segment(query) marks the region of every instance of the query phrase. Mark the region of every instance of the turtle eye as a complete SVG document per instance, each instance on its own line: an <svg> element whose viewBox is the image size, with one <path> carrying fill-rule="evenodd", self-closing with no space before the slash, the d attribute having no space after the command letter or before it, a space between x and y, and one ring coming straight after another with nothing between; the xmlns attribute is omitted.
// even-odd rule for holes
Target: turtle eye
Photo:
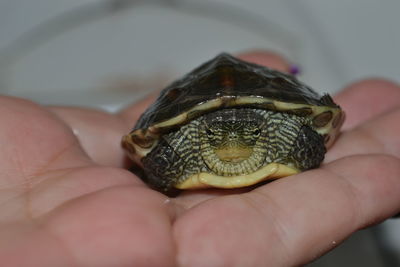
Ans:
<svg viewBox="0 0 400 267"><path fill-rule="evenodd" d="M252 133L253 135L254 136L258 137L259 136L261 132L260 129L255 129L255 131L254 129Z"/></svg>
<svg viewBox="0 0 400 267"><path fill-rule="evenodd" d="M213 131L209 129L206 129L206 132L207 136L212 137L215 135Z"/></svg>

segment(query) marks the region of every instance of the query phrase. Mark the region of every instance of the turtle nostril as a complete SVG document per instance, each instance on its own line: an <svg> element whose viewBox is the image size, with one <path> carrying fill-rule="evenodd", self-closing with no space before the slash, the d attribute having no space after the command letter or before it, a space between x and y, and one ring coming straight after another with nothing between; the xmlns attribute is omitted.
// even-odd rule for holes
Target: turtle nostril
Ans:
<svg viewBox="0 0 400 267"><path fill-rule="evenodd" d="M237 140L238 138L238 134L237 136L236 132L230 132L228 135L228 139L231 140Z"/></svg>

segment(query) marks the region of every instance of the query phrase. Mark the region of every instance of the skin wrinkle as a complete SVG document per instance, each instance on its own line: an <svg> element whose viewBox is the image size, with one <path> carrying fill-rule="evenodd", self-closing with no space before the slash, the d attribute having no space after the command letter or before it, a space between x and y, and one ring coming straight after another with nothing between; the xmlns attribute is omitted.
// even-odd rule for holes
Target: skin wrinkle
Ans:
<svg viewBox="0 0 400 267"><path fill-rule="evenodd" d="M373 131L369 131L365 126L359 126L361 127L357 127L356 132L357 130L360 135L367 137L370 141L369 143L376 144L381 148L379 150L383 152L389 152L386 148L386 146L384 142L382 142L380 138L373 133ZM376 151L376 149L373 150Z"/></svg>
<svg viewBox="0 0 400 267"><path fill-rule="evenodd" d="M290 252L295 250L294 248L293 250L293 244L298 245L302 245L300 244L291 242L292 243L291 247L287 241L291 240L290 235L291 237L291 232L290 225L285 225L284 223L280 223L275 219L273 220L276 231L277 229L278 234L277 236L281 245L282 245L284 249L283 251L286 251L290 253L285 254L291 256L286 257L284 263L282 263L282 258L281 261L281 266L303 266L301 265L293 265L293 261L299 261L298 257L294 257ZM281 216L275 216L272 218L290 218L290 215L280 215ZM317 258L327 250L325 248L321 248L321 251L317 253L319 255L314 257ZM303 264L309 263L309 259L304 260L303 258ZM280 212L282 214L283 210L284 209L278 209ZM264 195L262 193L258 192L256 192L260 195ZM270 197L266 199L271 199ZM274 203L276 203L275 200Z"/></svg>
<svg viewBox="0 0 400 267"><path fill-rule="evenodd" d="M275 216L277 210L282 214L283 209L280 208L278 203L270 196L266 193L259 192L258 190L254 190L249 193L247 193L240 195L241 199L254 210L262 215L262 217L270 218L274 227L278 233L276 236L283 249L281 251L290 251L287 242L284 240L288 240L288 234L289 232L284 225L275 219L285 217L285 215ZM263 202L269 203L269 206L273 206L275 212L271 212L271 208L267 214L265 211L265 207L259 205L257 200L253 197L257 196L263 199ZM288 258L284 261L288 263ZM273 213L271 214L268 213Z"/></svg>
<svg viewBox="0 0 400 267"><path fill-rule="evenodd" d="M39 220L45 220L61 210L68 207L76 201L79 201L79 198L83 199L86 198L86 199L98 194L98 193L102 193L120 188L123 189L130 187L137 190L150 190L146 186L138 184L129 184L127 185L123 184L115 185L99 189L83 195L80 195L74 198L64 201L59 205L52 210L43 215ZM63 242L62 236L58 237L57 231L51 230L52 229L56 229L56 225L50 221L49 223L44 224L44 228L48 228L48 232L52 233L52 236L57 237L60 242L64 244L63 246L69 254L74 256L74 262L80 263L72 266L88 266L83 264L83 262L79 262L76 250L74 247L69 246L67 241ZM111 226L114 228L126 228L122 226L127 224L130 225L130 222L122 221L116 225L114 220L109 226ZM172 229L172 214L165 208L165 214L169 219L169 227ZM164 200L163 205L167 204L169 202ZM175 243L174 239L171 237L171 242ZM102 228L109 229L109 227L104 227L104 224ZM176 251L176 246L171 250ZM148 265L139 265L142 266L150 266ZM172 230L170 232L172 236ZM128 265L122 265L125 266L130 266ZM164 199L168 199L167 197Z"/></svg>
<svg viewBox="0 0 400 267"><path fill-rule="evenodd" d="M184 214L189 210L195 207L197 205L191 206L189 204L185 205L184 202L178 200L174 198L169 198L169 202L164 205L167 205L167 209L172 210L170 211L172 214L172 222L175 222L177 218L181 217Z"/></svg>
<svg viewBox="0 0 400 267"><path fill-rule="evenodd" d="M383 151L388 153L392 155L396 155L396 151L393 151L393 147L396 147L392 145L388 146L390 145L386 142L382 142L382 139L381 139L376 131L373 131L376 129L369 130L364 128L372 128L368 125L366 126L357 127L363 131L365 135L369 135L371 138L371 139L375 141L379 144L384 148ZM400 109L392 109L387 112L385 112L385 114L389 114L389 116L394 114L396 113L400 113Z"/></svg>
<svg viewBox="0 0 400 267"><path fill-rule="evenodd" d="M339 190L345 198L350 199L345 203L351 203L351 211L349 213L351 217L345 219L346 224L351 223L351 227L349 228L351 232L358 230L357 226L358 222L357 218L359 218L359 214L361 214L359 207L361 206L360 202L357 197L356 187L352 184L344 177L340 176L342 183L340 186L343 189ZM327 243L324 245L320 245L320 249L317 249L314 255L310 255L309 258L303 258L302 262L304 264L308 263L317 259L331 250L337 246L332 246L331 240L327 240ZM340 236L338 238L337 233L335 233L336 236L332 238L338 243L340 243L347 237ZM330 179L336 179L339 175L335 176L337 174L328 170L329 173L333 174L333 176L327 176L332 178ZM357 202L351 202L353 198Z"/></svg>
<svg viewBox="0 0 400 267"><path fill-rule="evenodd" d="M109 166L117 166L129 168L129 162L123 151L119 146L121 134L130 131L133 123L129 126L120 115L93 108L85 108L81 107L77 108L71 107L52 107L51 111L68 125L72 132L79 141L83 149L87 155L93 162ZM99 146L95 143L97 139L102 139L104 143L113 145L112 149L105 149L105 145ZM96 124L95 128L90 124ZM111 152L114 156L110 156Z"/></svg>
<svg viewBox="0 0 400 267"><path fill-rule="evenodd" d="M23 182L11 184L9 183L6 185L0 185L0 191L3 190L9 190L19 186L19 187L23 187L27 182L27 181L32 184L33 179L36 181L35 186L40 183L44 181L42 180L34 179L39 177L37 176L41 176L49 174L53 172L56 172L71 169L77 167L73 167L63 168L47 171L44 172L44 170L47 166L51 164L52 163L45 164L45 167L39 168L41 170L39 170L34 174L29 176L31 177L24 179L23 178ZM87 166L86 162L85 164L82 164L82 166L76 166L79 167L83 167ZM29 175L23 175L25 176L23 177L27 176ZM12 168L13 170L16 168ZM17 174L13 175L17 176ZM67 147L65 150L68 149ZM58 157L61 156L60 154Z"/></svg>
<svg viewBox="0 0 400 267"><path fill-rule="evenodd" d="M397 156L388 154L380 153L374 153L364 157L374 157L374 163L377 167L374 169L379 169L380 166L391 165L395 164L398 169L399 170L400 170L399 159ZM369 221L365 221L363 225L361 225L359 229L361 229L374 225L378 223L383 220L382 219L380 215L379 217L373 218ZM370 179L375 179L384 180L392 176L383 176L376 174L372 177L367 178ZM399 181L399 177L395 177L397 184ZM378 186L382 183L380 183L374 188L377 188L382 189ZM386 197L386 193L380 193L383 194L385 198Z"/></svg>
<svg viewBox="0 0 400 267"><path fill-rule="evenodd" d="M51 181L56 182L54 181L60 180L58 181L65 179L69 174L74 172L76 171L76 167L72 167L74 168L70 168L66 169L66 173L65 171L64 173L63 170L55 170L58 171L62 171L62 172L60 175L55 176L51 176ZM33 208L31 206L31 211L32 217L33 219L41 215L41 213L45 213L49 212L53 210L59 206L59 204L57 204L49 210L47 210L44 212L33 212ZM36 187L43 183L47 181L49 181L50 180L45 178L40 181L41 182L36 183L35 187ZM75 199L75 197L71 198L69 200ZM29 193L32 194L32 192Z"/></svg>
<svg viewBox="0 0 400 267"><path fill-rule="evenodd" d="M371 144L375 144L375 147L373 149L375 152L378 148L383 154L385 151L385 146L377 136L370 133L365 127L360 126L355 129L346 131L341 134L342 139L338 139L338 142L335 142L334 147L328 151L325 157L324 164L320 166L322 167L326 164L328 164L337 159L342 158L347 156L358 155L363 155L369 152L365 150L362 146L362 150L355 153L354 154L354 150L350 155L347 151L344 155L342 151L336 152L339 146L340 146L339 141L340 143L343 139L346 143L347 141L346 137L350 136L350 137L354 134L359 136L357 140L361 140L364 145L366 143ZM330 156L333 151L338 154L333 158ZM367 148L367 150L371 150L371 148ZM345 151L347 150L342 150Z"/></svg>
<svg viewBox="0 0 400 267"><path fill-rule="evenodd" d="M375 132L373 131L366 129L370 127L362 126L361 126L357 128L358 133L363 136L367 137L367 138L371 141L367 143L379 145L378 146L380 147L379 151L380 151L383 153L387 153L392 154L390 150L391 149L386 149L388 148L385 142L382 141L380 137L373 133ZM376 147L375 149L374 147L373 151L377 151Z"/></svg>
<svg viewBox="0 0 400 267"><path fill-rule="evenodd" d="M169 224L170 230L170 237L172 244L173 262L173 266L180 267L179 265L180 265L178 260L179 250L177 239L174 233L174 226L175 222L181 214L182 211L179 209L183 209L181 207L177 207L175 203L169 201L164 205L168 205L167 210L167 212L170 217L170 226Z"/></svg>
<svg viewBox="0 0 400 267"><path fill-rule="evenodd" d="M50 175L51 173L56 172L62 172L62 174L53 176L51 176L51 180L56 180L61 179L73 172L76 171L75 167L70 167L72 168L68 168L62 169L52 170L46 173L40 174L38 176ZM26 191L24 191L20 193L11 197L0 203L0 206L6 205L9 202L14 200L15 199L22 198L25 193L26 195ZM48 179L42 179L38 181L38 179L36 179L35 187L46 181L48 181ZM14 186L17 186L25 184L26 183L23 183L19 184ZM0 188L0 190L5 190L2 188ZM35 218L37 216L34 216L31 218ZM33 188L32 186L31 191ZM35 176L36 178L38 177L36 176ZM7 189L8 188L4 189L7 190Z"/></svg>
<svg viewBox="0 0 400 267"><path fill-rule="evenodd" d="M51 250L54 251L54 245L56 248L60 248L63 252L58 253L56 254L64 256L60 259L57 260L62 260L63 264L59 266L79 266L72 256L71 251L67 250L62 241L62 239L52 234L45 226L41 219L33 219L28 221L14 221L7 223L0 223L4 226L11 223L12 227L24 228L25 224L29 226L29 233L33 234L33 236L41 235L41 240L54 240L55 244L52 243ZM31 242L30 240L25 241L18 236L16 237L21 240L13 239L13 242L24 242L24 244ZM22 251L27 248L23 245L20 247ZM66 260L69 264L64 264ZM29 266L31 266L32 262L29 262ZM34 247L33 252L36 253L35 249ZM43 249L38 247L38 250ZM2 259L3 264L5 259ZM18 263L20 261L17 259Z"/></svg>
<svg viewBox="0 0 400 267"><path fill-rule="evenodd" d="M354 231L366 228L370 226L374 225L378 223L382 220L381 215L377 215L375 218L371 218L369 221L365 218L371 217L367 211L360 209L364 206L361 202L360 198L356 196L362 197L366 193L361 190L355 184L351 182L352 180L341 174L336 172L334 168L332 168L325 166L324 169L329 171L335 175L348 184L351 191L351 195L354 197L345 202L352 203L353 217L351 221L354 225L351 229ZM356 155L356 157L365 157L370 159L370 161L372 157L375 164L382 166L382 161L395 160L397 165L398 159L394 156L385 154L375 153L377 154L360 155ZM373 175L373 177L369 177L366 175L365 179L376 179L376 175ZM356 218L361 218L362 220L357 222ZM342 157L344 158L350 158L353 156ZM378 177L381 179L385 179L385 177Z"/></svg>
<svg viewBox="0 0 400 267"><path fill-rule="evenodd" d="M32 186L32 180L31 176L27 175L25 172L25 168L23 168L23 164L21 162L21 158L18 153L19 152L15 151L14 156L14 163L15 161L17 167L20 171L20 177L21 175L24 182L21 184L23 191L20 197L23 197L24 203L23 208L24 206L24 214L27 220L33 221L32 211L30 205L30 193Z"/></svg>
<svg viewBox="0 0 400 267"><path fill-rule="evenodd" d="M178 243L173 230L173 226L175 222L187 209L181 204L177 202L172 198L167 197L164 201L163 203L166 207L166 212L169 217L170 224L169 226L171 230L170 232L171 234L172 249L174 257L173 258L174 263L172 266L180 267L178 263L178 257L177 255L179 254L178 249Z"/></svg>
<svg viewBox="0 0 400 267"><path fill-rule="evenodd" d="M40 174L40 176L51 176L51 181L55 182L58 180L62 181L61 180L65 178L67 176L75 172L80 171L85 171L86 166L81 166L83 167L72 167L53 170ZM49 209L44 211L43 210L34 212L32 207L30 207L31 215L32 216L28 218L32 220L33 220L44 213L50 212L59 206L59 204L55 205ZM26 199L25 194L28 193L24 191L14 196L7 199L1 203L0 202L0 206L3 206L19 198L22 199ZM32 187L30 192L29 193L30 196L34 188L36 188L41 184L45 182L49 181L49 179L44 178L40 180L41 181L36 181L35 187ZM72 200L76 198L77 197L73 197L69 198L66 198L66 200ZM29 197L30 203L31 204L32 204L31 197ZM126 185L131 185L131 183L127 183ZM57 172L61 174L56 175ZM82 188L82 186L80 186L80 191ZM90 192L94 192L96 191L92 191ZM37 180L37 176L36 179Z"/></svg>
<svg viewBox="0 0 400 267"><path fill-rule="evenodd" d="M38 169L33 175L36 176L40 174L42 172L53 163L58 159L64 155L70 149L75 147L76 146L80 146L78 139L74 138L72 142L71 143L66 145L65 148L61 149L60 149L59 153L55 154L48 162L39 168ZM91 163L93 162L91 161L88 156L86 159L87 160ZM82 153L85 153L85 157L86 156L88 155L82 150ZM84 166L88 165L87 164L87 163L83 165Z"/></svg>
<svg viewBox="0 0 400 267"><path fill-rule="evenodd" d="M343 190L338 190L344 194L344 197L349 200L344 202L348 203L352 203L351 208L352 211L349 213L352 217L346 218L346 224L351 223L350 231L354 231L360 228L356 226L359 224L359 220L356 218L365 218L365 211L364 215L360 208L362 206L357 196L360 195L356 192L358 191L360 192L356 186L346 179L346 177L340 176L342 182L340 186ZM274 223L276 229L280 232L279 236L282 244L285 245L285 235L287 240L290 240L290 230L285 230L282 224L278 223ZM329 250L333 249L337 245L333 246L331 242L327 242L326 247L322 247L314 256L314 258L317 258L324 254ZM331 179L335 179L340 175L329 169L324 169L328 174L322 176L327 177L331 177ZM257 192L259 196L267 197L267 202L271 203L271 198L255 190L252 192ZM283 266L294 266L288 263L292 261L289 258ZM339 238L333 238L337 243L344 239L344 236ZM292 251L293 249L286 244L286 251ZM310 261L310 257L306 259L302 259L304 264ZM283 209L277 209L281 212ZM280 218L286 217L281 215ZM255 200L254 203L258 203ZM277 203L274 200L273 203Z"/></svg>
<svg viewBox="0 0 400 267"><path fill-rule="evenodd" d="M39 167L37 171L30 175L23 174L23 178L26 182L24 187L25 194L21 195L24 196L25 204L25 209L26 215L28 219L33 220L34 216L33 211L31 205L32 201L31 198L31 194L33 186L33 182L37 177L41 176L38 174L42 172L58 159L64 155L67 151L73 147L78 143L78 139L74 139L70 144L68 144L56 154L47 161L44 165ZM38 183L43 182L42 180Z"/></svg>
<svg viewBox="0 0 400 267"><path fill-rule="evenodd" d="M18 184L10 185L7 189L7 187L0 188L1 191L11 190L14 191L18 191L16 190L20 188L16 188L14 187L19 187L23 188L22 192L19 193L0 202L0 206L2 206L6 205L11 202L15 202L13 201L19 199L24 199L25 207L26 209L29 202L30 203L31 202L31 198L30 193L32 191L33 187L32 188L32 183L33 177L35 178L39 177L35 175L36 176L31 176L32 178L28 178L23 182ZM32 211L31 207L29 207L29 211L30 216L26 217L29 219L33 219L35 217ZM56 176L52 176L52 180L57 179L66 175L68 175L68 173L63 173L63 174ZM36 180L35 187L40 184L44 181L46 181L46 179L41 179L43 180L37 181ZM27 183L30 185L26 187ZM27 181L28 179L29 181L28 183ZM29 191L27 188L29 187Z"/></svg>
<svg viewBox="0 0 400 267"><path fill-rule="evenodd" d="M60 246L66 253L69 257L75 264L71 266L83 266L80 264L78 264L78 260L75 253L73 252L75 251L73 248L69 247L65 241L63 241L63 238L59 236L58 235L56 232L51 230L51 227L47 226L49 225L44 224L42 229L46 229L46 232L57 241L60 245ZM68 204L68 202L74 200L72 199L68 201L63 203L56 208L58 208L62 207L64 204Z"/></svg>
<svg viewBox="0 0 400 267"><path fill-rule="evenodd" d="M357 192L361 192L354 184L350 182L350 180L339 173L335 172L333 168L326 168L326 166L323 170L333 175L325 175L329 177L334 177L335 181L337 177L341 178L342 183L345 190L339 192L346 192L345 195L349 200L345 202L351 203L351 206L352 212L349 213L353 216L352 217L349 221L353 222L353 227L352 225L351 229L355 229L359 228L354 226L358 224L356 219L359 218L364 218L365 215L361 210L362 205L361 202L357 196L358 196ZM351 200L353 199L354 201Z"/></svg>
<svg viewBox="0 0 400 267"><path fill-rule="evenodd" d="M38 228L39 227L51 238L56 241L59 246L65 253L68 257L64 257L69 259L71 264L68 266L80 266L82 265L78 265L78 261L75 255L70 248L68 248L62 238L60 237L55 233L48 227L46 227L46 224L38 224Z"/></svg>

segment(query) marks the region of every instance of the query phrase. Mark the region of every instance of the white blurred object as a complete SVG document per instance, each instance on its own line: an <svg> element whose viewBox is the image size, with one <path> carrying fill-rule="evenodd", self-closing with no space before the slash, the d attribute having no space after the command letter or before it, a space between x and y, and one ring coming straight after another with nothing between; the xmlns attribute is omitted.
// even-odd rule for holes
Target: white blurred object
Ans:
<svg viewBox="0 0 400 267"><path fill-rule="evenodd" d="M395 259L399 264L400 262L400 218L395 218L397 219L388 220L381 225L381 232L383 236L384 246Z"/></svg>
<svg viewBox="0 0 400 267"><path fill-rule="evenodd" d="M174 78L181 76L196 66L221 52L232 52L257 48L266 48L277 51L295 59L300 53L297 49L300 45L296 36L268 19L253 12L227 4L220 4L215 2L175 1L142 1L114 0L112 1L91 1L38 22L3 49L3 64L0 72L3 92L32 98L43 103L99 105L115 105L145 94L155 88L132 88L132 90L118 90L113 82L120 80L126 83L130 80L132 84L139 83L143 80L159 79L156 75L166 76L166 81L157 87L161 87Z"/></svg>

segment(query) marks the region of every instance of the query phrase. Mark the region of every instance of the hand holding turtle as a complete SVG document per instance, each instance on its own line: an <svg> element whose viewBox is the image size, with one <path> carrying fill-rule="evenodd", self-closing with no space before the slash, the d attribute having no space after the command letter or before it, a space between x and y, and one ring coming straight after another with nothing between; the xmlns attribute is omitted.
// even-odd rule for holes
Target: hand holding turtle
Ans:
<svg viewBox="0 0 400 267"><path fill-rule="evenodd" d="M336 99L346 112L345 130L326 156L326 163L318 169L306 172L259 187L249 192L210 190L186 193L172 199L150 189L132 174L122 168L125 162L122 149L118 147L120 137L127 132L139 115L154 98L147 99L126 109L116 116L94 110L54 107L51 111L26 101L5 97L1 98L1 127L2 152L0 156L0 198L1 202L0 255L3 264L9 266L249 266L296 266L310 261L334 247L354 231L385 219L400 211L400 161L399 124L395 123L400 120L400 88L395 84L381 80L369 80L354 84L339 94ZM287 64L274 54L245 54L242 58L287 71Z"/></svg>

